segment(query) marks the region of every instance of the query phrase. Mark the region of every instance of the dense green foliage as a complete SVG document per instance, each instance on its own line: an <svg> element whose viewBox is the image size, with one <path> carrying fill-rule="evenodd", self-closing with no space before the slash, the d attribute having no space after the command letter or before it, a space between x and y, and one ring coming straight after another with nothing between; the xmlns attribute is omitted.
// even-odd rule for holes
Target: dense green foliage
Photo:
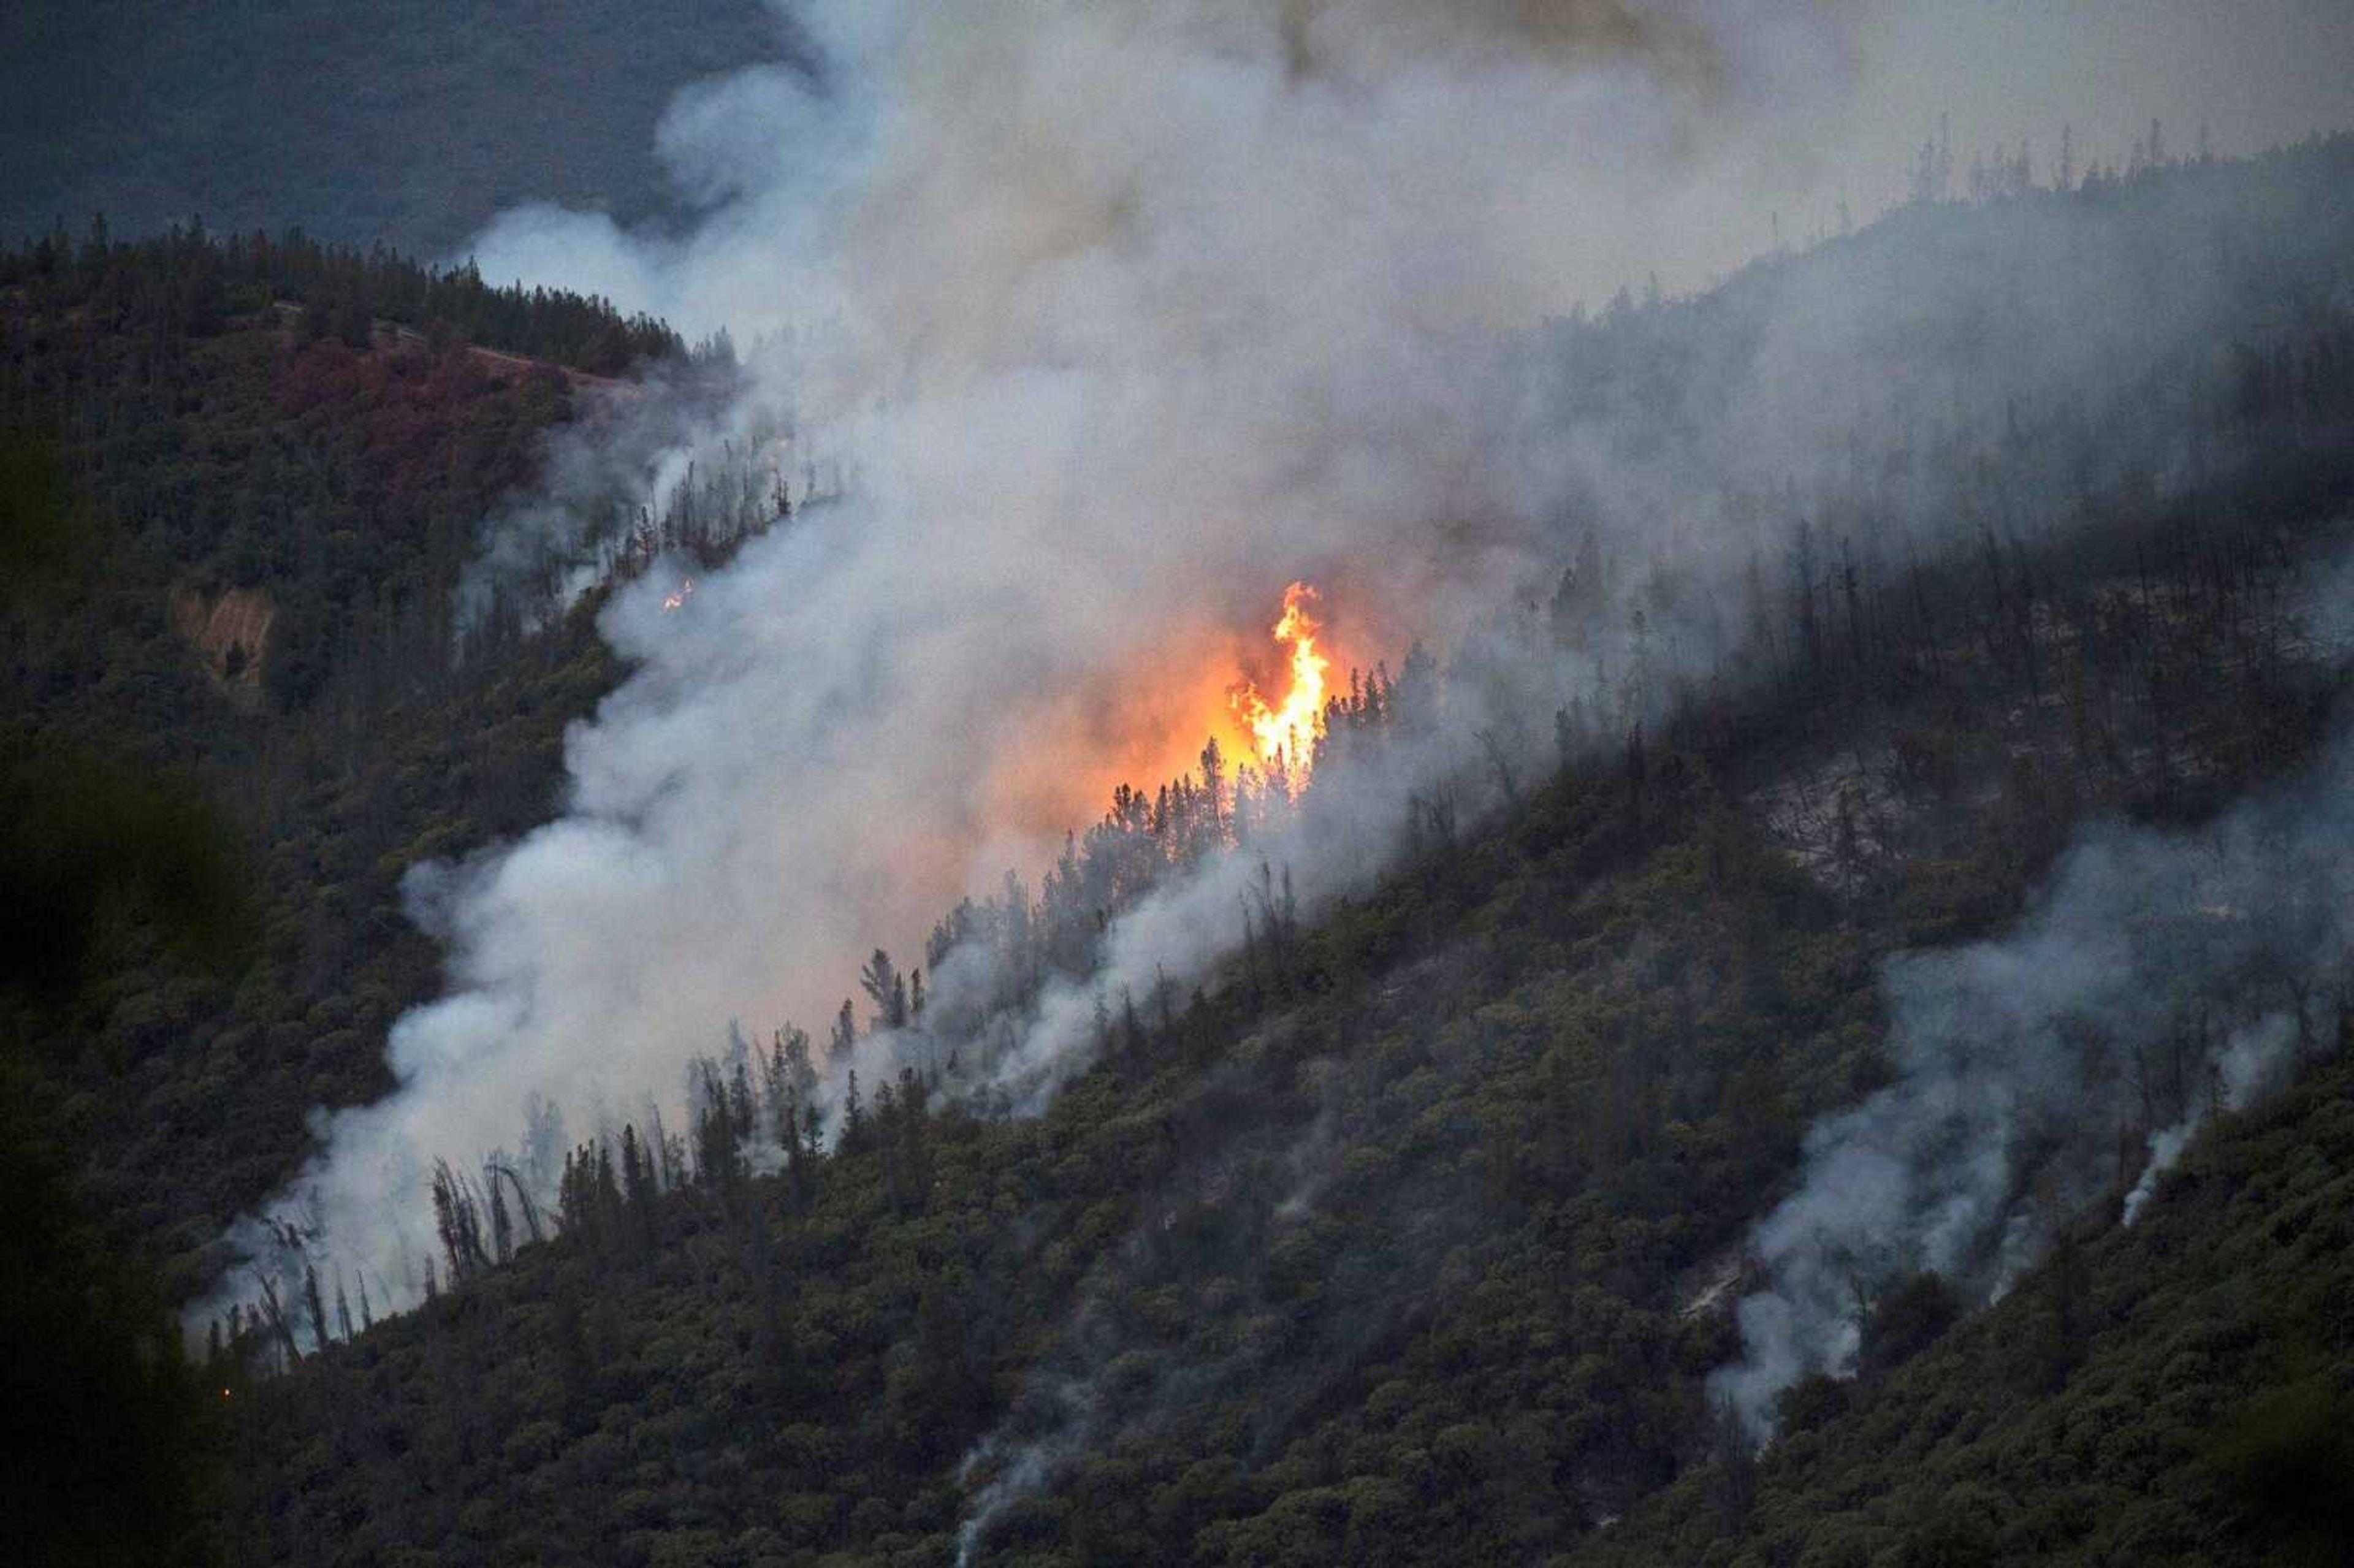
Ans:
<svg viewBox="0 0 2354 1568"><path fill-rule="evenodd" d="M123 1252L82 1203L74 1176L75 1150L59 1138L55 1106L13 1044L0 1054L0 1340L12 1348L0 1376L0 1430L16 1457L0 1487L0 1526L15 1552L30 1563L139 1564L207 1561L210 1540L203 1512L209 1490L218 1485L222 1432L183 1356L179 1330L153 1272Z"/></svg>
<svg viewBox="0 0 2354 1568"><path fill-rule="evenodd" d="M348 270L376 299L426 278L404 262L271 245L239 248L186 235L83 249L47 274L12 252L0 301L0 446L13 592L0 608L0 666L12 781L72 798L77 814L58 831L12 818L42 885L76 888L170 827L193 790L232 823L259 912L251 963L240 971L195 971L167 952L154 923L99 896L81 913L11 883L10 931L89 947L95 957L48 967L72 994L60 1011L7 1016L8 1033L35 1034L59 1135L110 1228L170 1259L175 1295L196 1288L212 1266L197 1250L301 1158L307 1109L381 1093L383 1031L434 985L436 954L401 913L398 880L408 864L524 830L546 811L563 727L609 689L613 672L583 612L533 641L472 635L461 662L453 593L493 503L534 473L544 433L575 417L576 392L556 366L480 355L429 314L416 340L379 334L366 349L308 332L273 307L268 269L298 253L314 282ZM181 779L180 795L76 786L75 769L106 779L118 766Z"/></svg>
<svg viewBox="0 0 2354 1568"><path fill-rule="evenodd" d="M251 932L251 912L231 832L185 782L140 771L87 746L50 739L0 723L0 1342L12 1348L0 1381L0 1421L15 1459L0 1489L0 1531L29 1561L130 1564L206 1561L211 1542L199 1511L207 1485L217 1482L217 1434L188 1367L167 1298L144 1257L126 1252L86 1206L49 1057L72 1006L121 957L122 939L133 928L176 957L223 973L238 965ZM79 531L69 486L50 451L27 440L0 442L0 602L22 612L57 587Z"/></svg>

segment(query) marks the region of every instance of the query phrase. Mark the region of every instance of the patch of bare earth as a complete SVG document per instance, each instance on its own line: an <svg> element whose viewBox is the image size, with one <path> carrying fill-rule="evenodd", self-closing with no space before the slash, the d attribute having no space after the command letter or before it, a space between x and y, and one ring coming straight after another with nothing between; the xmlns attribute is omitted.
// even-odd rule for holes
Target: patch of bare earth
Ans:
<svg viewBox="0 0 2354 1568"><path fill-rule="evenodd" d="M261 700L260 676L275 611L268 595L256 588L231 588L211 597L185 587L175 591L171 607L174 626L196 651L214 682L240 709L258 709Z"/></svg>

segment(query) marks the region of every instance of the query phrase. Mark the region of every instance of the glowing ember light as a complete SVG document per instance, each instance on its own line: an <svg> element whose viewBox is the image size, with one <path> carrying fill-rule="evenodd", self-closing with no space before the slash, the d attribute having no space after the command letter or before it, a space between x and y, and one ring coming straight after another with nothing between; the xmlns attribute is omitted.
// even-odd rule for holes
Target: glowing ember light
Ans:
<svg viewBox="0 0 2354 1568"><path fill-rule="evenodd" d="M664 597L662 606L663 611L666 613L679 609L695 590L692 578L684 580L679 590Z"/></svg>
<svg viewBox="0 0 2354 1568"><path fill-rule="evenodd" d="M1309 610L1317 599L1316 589L1299 580L1285 589L1283 615L1272 629L1275 641L1289 647L1290 687L1278 705L1270 706L1253 684L1247 683L1230 697L1235 713L1251 735L1260 762L1270 765L1281 764L1294 779L1304 779L1313 766L1316 739L1322 734L1329 660L1317 652L1316 638L1322 625Z"/></svg>

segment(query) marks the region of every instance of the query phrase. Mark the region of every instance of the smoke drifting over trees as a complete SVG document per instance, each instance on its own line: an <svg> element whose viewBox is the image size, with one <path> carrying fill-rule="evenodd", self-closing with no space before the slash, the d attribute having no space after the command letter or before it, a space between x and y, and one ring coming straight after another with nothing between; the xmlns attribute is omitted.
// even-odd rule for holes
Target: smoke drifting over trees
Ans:
<svg viewBox="0 0 2354 1568"><path fill-rule="evenodd" d="M669 613L659 576L617 591L601 626L636 672L571 738L566 815L493 855L411 877L413 912L451 944L449 992L392 1032L393 1098L323 1118L321 1154L289 1190L396 1298L433 1244L421 1198L429 1165L506 1146L534 1093L596 1123L714 1047L731 1018L822 1021L878 941L906 947L964 891L994 888L1007 864L1044 865L1117 778L1150 786L1195 767L1207 693L1244 668L1283 583L1320 580L1350 651L1399 662L1417 637L1446 653L1428 726L1325 782L1289 828L1156 889L1096 933L1097 978L1036 987L996 1019L991 1089L1034 1100L1101 1039L1097 1012L1188 983L1239 938L1262 857L1310 906L1376 871L1434 790L1476 812L1568 743L1606 748L1706 687L1819 655L1813 608L1843 593L1851 636L1911 562L2064 527L2067 503L2145 472L2188 484L2232 455L2225 344L2278 343L2290 305L2340 309L2300 218L2326 198L2327 179L2291 178L2264 210L2189 168L2151 202L2027 191L1965 234L1928 203L1798 270L1769 260L1696 302L1619 299L1586 316L1625 255L1596 216L1671 206L1796 106L1837 98L1853 66L1843 30L1813 13L1603 7L1333 5L811 6L803 16L826 61L817 78L754 69L690 94L666 121L665 153L717 206L685 238L624 238L602 218L525 210L482 237L492 274L572 248L616 296L745 326L744 388L714 408L648 414L659 494L684 483L690 437L856 476L838 495L752 537ZM577 514L561 474L548 498L518 503L493 546L545 577ZM966 954L927 975L938 1016L988 1016L996 980ZM1808 647L1757 642L1768 609L1799 597Z"/></svg>
<svg viewBox="0 0 2354 1568"><path fill-rule="evenodd" d="M1957 948L1903 956L1884 975L1896 1082L1810 1132L1803 1184L1756 1227L1749 1242L1767 1285L1738 1304L1746 1359L1712 1380L1756 1432L1771 1429L1775 1398L1807 1372L1851 1373L1874 1352L1867 1333L1876 1299L1925 1271L1948 1280L1972 1306L2001 1294L2090 1201L2130 1186L2124 1214L2129 1224L2199 1124L2223 1110L2243 1108L2338 1043L2354 951L2346 914L2354 905L2354 741L2345 737L2309 774L2195 832L2166 832L2106 824L2084 833L2010 935Z"/></svg>
<svg viewBox="0 0 2354 1568"><path fill-rule="evenodd" d="M783 408L801 443L855 467L857 493L751 543L677 615L660 615L652 584L618 598L605 630L641 672L574 740L570 814L488 863L417 883L419 909L453 940L452 995L397 1028L390 1051L402 1095L339 1118L315 1186L338 1237L381 1231L394 1151L496 1146L527 1091L572 1102L663 1081L730 1015L822 1016L828 987L885 933L921 931L959 888L1039 853L1092 810L1104 776L1062 760L1088 753L1150 779L1197 747L1199 671L1227 678L1273 590L1344 558L1361 564L1338 587L1371 645L1385 605L1411 606L1436 635L1531 558L1431 540L1426 520L1519 509L1479 444L1480 378L1463 376L1473 333L1564 306L1549 265L1490 222L1539 198L1560 227L1589 195L1564 149L1606 134L1637 153L1673 143L1699 99L1642 68L1651 46L1612 30L1533 66L1466 23L1430 60L1421 24L1345 29L1331 18L1192 9L1006 6L991 14L841 5L810 14L830 60L823 96L779 74L738 77L673 117L679 145L733 201L682 252L651 259L716 308L814 326L777 351L742 409ZM810 127L838 155L779 169L746 125ZM1744 37L1712 48L1709 101L1749 80ZM1401 179L1444 205L1394 201ZM1787 45L1822 31L1794 20Z"/></svg>

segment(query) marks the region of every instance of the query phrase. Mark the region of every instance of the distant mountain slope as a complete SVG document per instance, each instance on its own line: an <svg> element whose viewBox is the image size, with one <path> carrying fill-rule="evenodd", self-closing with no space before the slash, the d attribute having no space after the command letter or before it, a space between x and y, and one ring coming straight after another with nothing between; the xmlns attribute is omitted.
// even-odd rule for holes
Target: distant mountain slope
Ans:
<svg viewBox="0 0 2354 1568"><path fill-rule="evenodd" d="M6 179L0 179L0 238L26 238L62 217L75 235L101 209L122 233L150 230L198 213L217 230L303 225L321 238L445 255L504 207L535 197L608 210L625 219L656 218L675 210L652 150L655 126L670 97L685 82L739 65L791 55L783 23L758 0L697 0L663 6L579 0L483 7L440 0L388 0L359 6L305 0L266 5L185 5L164 0L34 0L0 8L0 145L8 149Z"/></svg>

